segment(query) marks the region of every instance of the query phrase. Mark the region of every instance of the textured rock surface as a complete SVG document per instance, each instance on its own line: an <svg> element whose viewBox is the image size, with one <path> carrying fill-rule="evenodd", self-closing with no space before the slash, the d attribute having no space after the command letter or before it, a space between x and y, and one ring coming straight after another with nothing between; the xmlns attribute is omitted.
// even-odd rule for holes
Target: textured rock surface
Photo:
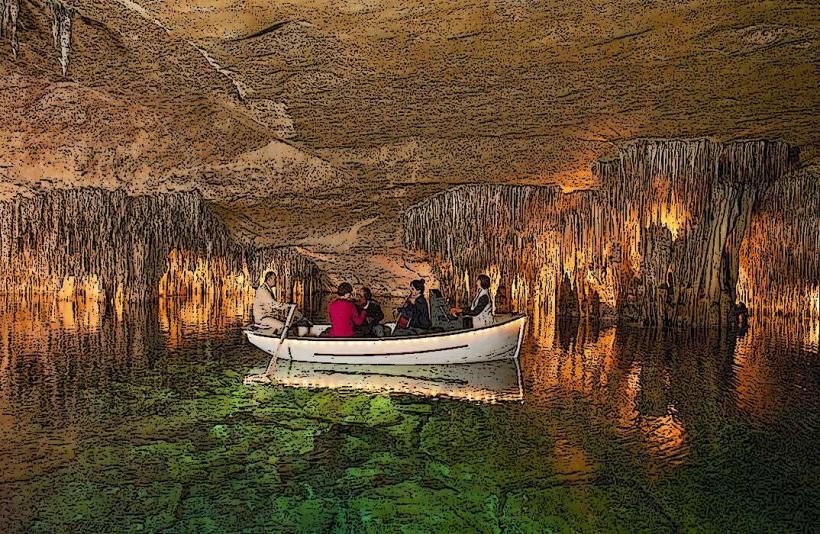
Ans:
<svg viewBox="0 0 820 534"><path fill-rule="evenodd" d="M72 189L55 191L30 198L20 197L0 204L0 292L52 292L68 298L76 296L118 302L150 299L162 295L199 296L207 291L217 295L247 297L267 269L278 274L278 286L284 289L283 296L312 311L319 304L325 281L316 265L295 249L246 246L234 240L223 222L213 214L199 193L173 193L131 197L118 190L113 192L98 189Z"/></svg>
<svg viewBox="0 0 820 534"><path fill-rule="evenodd" d="M770 311L777 301L786 313L819 313L811 298L820 286L816 205L818 200L816 176L809 172L785 175L797 155L784 143L755 141L720 144L705 140L636 141L623 146L617 158L599 163L594 169L602 184L601 190L566 193L555 187L463 186L434 197L410 209L405 216L407 247L428 251L438 258L437 268L450 291L463 298L471 276L488 270L497 287L504 285L515 306L571 315L616 312L621 319L646 324L718 324L728 322L737 299L739 273L741 298L761 312Z"/></svg>
<svg viewBox="0 0 820 534"><path fill-rule="evenodd" d="M21 54L15 61L8 46L0 63L5 84L1 102L0 147L10 180L23 187L46 180L138 187L146 183L163 185L169 176L253 219L243 230L270 236L271 221L284 218L313 227L304 232L285 232L282 224L273 238L282 245L315 229L325 234L340 230L338 220L352 212L357 221L371 218L375 207L388 221L406 207L454 182L557 183L571 187L595 185L589 165L611 150L611 142L640 137L782 138L803 148L805 161L816 154L817 109L816 70L818 9L815 2L755 3L700 1L649 3L625 0L602 5L592 2L473 2L456 6L443 2L273 2L232 0L171 2L80 0L73 3L71 65L64 81L53 50L50 7L24 1L20 17ZM270 187L286 200L263 222L251 197ZM285 137L298 148L268 165L259 151ZM242 159L242 180L229 180L223 170ZM318 176L322 194L304 186L303 176ZM44 120L31 116L31 106L39 106ZM307 210L314 215L310 224L301 220ZM321 156L328 165L299 153ZM333 206L329 193L343 195ZM309 160L305 167L290 161Z"/></svg>
<svg viewBox="0 0 820 534"><path fill-rule="evenodd" d="M820 316L820 168L813 166L775 182L752 215L749 232L740 250L741 260L738 299L748 304L753 310L775 314Z"/></svg>
<svg viewBox="0 0 820 534"><path fill-rule="evenodd" d="M801 148L804 162L817 157L817 2L746 3L699 0L680 2L491 2L482 0L456 6L445 2L219 1L79 0L71 3L4 0L0 54L0 197L57 187L96 186L137 194L200 190L238 238L262 245L302 245L337 269L336 278L355 277L363 254L382 256L379 269L360 276L363 280L390 271L402 285L413 275L397 240L400 213L423 199L459 183L559 184L564 190L601 187L591 164L627 139L707 136L719 140L746 138L782 139ZM356 240L341 247L331 242L343 235Z"/></svg>

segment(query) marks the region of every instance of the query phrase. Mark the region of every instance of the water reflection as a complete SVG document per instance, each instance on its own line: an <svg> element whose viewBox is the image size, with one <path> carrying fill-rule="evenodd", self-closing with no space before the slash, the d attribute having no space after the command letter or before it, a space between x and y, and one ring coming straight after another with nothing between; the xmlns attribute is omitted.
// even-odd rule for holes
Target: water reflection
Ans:
<svg viewBox="0 0 820 534"><path fill-rule="evenodd" d="M506 401L519 401L523 399L519 368L516 361L510 360L472 364L425 366L394 366L336 365L280 360L274 373L270 377L250 376L248 382L272 383L296 387L338 389L352 391L363 391L376 394L407 394L428 397L443 397L478 402L492 403Z"/></svg>
<svg viewBox="0 0 820 534"><path fill-rule="evenodd" d="M687 522L670 503L687 501L697 509L710 499L737 499L724 505L754 511L786 488L799 502L806 494L797 471L813 469L810 458L820 427L820 368L816 323L753 322L746 332L665 331L607 327L585 322L540 322L524 342L519 371L512 362L438 368L365 368L280 362L271 385L242 385L243 376L268 359L240 335L248 314L242 303L164 299L157 306L101 310L93 303L36 300L3 302L0 308L0 517L13 517L24 527L49 510L47 526L83 530L61 511L72 498L76 480L95 480L89 494L114 495L123 488L165 483L170 472L181 478L170 491L180 499L207 499L231 528L243 525L243 512L226 503L249 487L259 494L258 510L267 510L267 495L301 495L307 486L325 499L346 503L350 491L421 477L421 488L457 488L458 506L478 490L492 503L543 490L547 504L556 488L582 487L636 507L651 501L650 514L629 520L659 521L665 528ZM125 531L134 518L98 504L100 522L113 521ZM386 457L396 459L396 473L346 484L352 473L380 473ZM144 461L171 462L152 476L152 464L131 466L146 447L158 447ZM795 516L781 506L771 512L782 524ZM183 468L190 463L205 473L191 481ZM696 497L714 482L723 493ZM270 517L260 519L260 530L270 530ZM572 507L588 498L572 494ZM190 502L178 515L196 512ZM584 513L601 515L602 507Z"/></svg>
<svg viewBox="0 0 820 534"><path fill-rule="evenodd" d="M648 451L656 469L678 464L688 456L693 434L703 438L715 431L718 421L728 416L759 426L768 425L806 431L805 413L817 413L820 369L815 340L816 323L798 324L782 321L758 322L746 331L669 331L607 327L602 329L592 322L558 322L554 326L554 337L532 337L522 355L526 402L552 408L560 397L581 398L591 407L590 417L610 416L620 438L641 446Z"/></svg>
<svg viewBox="0 0 820 534"><path fill-rule="evenodd" d="M783 321L755 322L747 332L689 332L601 327L597 323L570 321L543 321L529 333L521 359L526 401L539 404L561 393L576 393L608 411L624 432L638 432L657 445L658 450L672 452L686 446L686 418L701 418L715 409L744 414L755 421L772 422L790 406L807 398L817 387L818 322L795 323ZM71 302L37 298L25 301L4 300L0 323L0 397L17 415L26 403L72 416L71 406L81 391L93 389L96 396L107 394L109 382L135 379L147 372L161 371L177 350L192 351L206 358L218 357L210 345L217 340L242 347L245 361L261 362L265 356L242 343L240 329L249 317L247 304L241 299L161 299L158 306L132 306L105 312L95 300ZM495 400L518 400L518 372L506 362L488 365L432 369L420 368L330 368L281 362L273 382L285 385L338 388L367 389L378 393L395 392Z"/></svg>
<svg viewBox="0 0 820 534"><path fill-rule="evenodd" d="M36 296L27 300L9 298L0 302L0 406L5 414L42 421L46 424L64 424L83 415L83 402L92 391L95 403L118 402L114 394L117 384L140 381L153 374L164 374L177 348L194 346L206 358L214 357L209 340L227 336L238 337L239 328L248 320L248 311L243 301L162 299L157 306L128 305L108 308L98 300L63 301Z"/></svg>

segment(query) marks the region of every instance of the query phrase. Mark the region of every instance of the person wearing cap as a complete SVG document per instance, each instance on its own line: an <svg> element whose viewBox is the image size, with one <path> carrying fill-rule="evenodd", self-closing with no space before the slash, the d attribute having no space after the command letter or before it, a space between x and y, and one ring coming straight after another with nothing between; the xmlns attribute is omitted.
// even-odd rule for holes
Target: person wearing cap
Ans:
<svg viewBox="0 0 820 534"><path fill-rule="evenodd" d="M365 310L360 310L353 300L353 289L350 283L344 282L337 288L337 296L328 306L328 315L330 319L331 326L326 335L330 337L355 337L355 327L362 325L364 323L366 316Z"/></svg>

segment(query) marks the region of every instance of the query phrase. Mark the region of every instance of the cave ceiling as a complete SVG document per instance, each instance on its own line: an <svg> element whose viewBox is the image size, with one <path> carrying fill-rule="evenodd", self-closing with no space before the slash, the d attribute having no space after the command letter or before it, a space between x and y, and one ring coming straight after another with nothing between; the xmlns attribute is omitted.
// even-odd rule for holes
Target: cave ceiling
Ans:
<svg viewBox="0 0 820 534"><path fill-rule="evenodd" d="M619 142L641 137L777 138L801 146L803 162L815 163L818 147L820 5L816 2L670 1L528 1L410 2L366 1L78 0L66 4L75 9L68 69L64 77L52 39L50 3L39 0L20 0L19 51L16 59L6 36L0 44L0 167L3 195L38 188L93 185L143 192L197 188L213 201L237 233L270 243L346 242L368 228L387 228L371 235L388 240L398 212L451 184L469 182L558 183L568 189L596 186L589 168L595 159L612 153Z"/></svg>

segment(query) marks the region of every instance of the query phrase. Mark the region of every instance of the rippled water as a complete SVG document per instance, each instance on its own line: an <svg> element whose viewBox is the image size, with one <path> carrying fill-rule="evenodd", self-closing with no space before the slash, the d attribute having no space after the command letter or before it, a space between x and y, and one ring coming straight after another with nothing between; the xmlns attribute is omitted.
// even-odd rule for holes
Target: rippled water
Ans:
<svg viewBox="0 0 820 534"><path fill-rule="evenodd" d="M575 324L538 324L525 343L519 370L510 362L477 368L450 368L428 376L408 369L365 376L355 370L280 365L273 385L243 385L242 378L266 359L240 336L246 310L240 304L166 301L155 307L100 311L96 304L5 303L0 315L0 531L106 531L499 532L646 530L802 531L817 527L820 465L816 452L820 429L820 365L817 325L773 321L730 335L589 327Z"/></svg>

